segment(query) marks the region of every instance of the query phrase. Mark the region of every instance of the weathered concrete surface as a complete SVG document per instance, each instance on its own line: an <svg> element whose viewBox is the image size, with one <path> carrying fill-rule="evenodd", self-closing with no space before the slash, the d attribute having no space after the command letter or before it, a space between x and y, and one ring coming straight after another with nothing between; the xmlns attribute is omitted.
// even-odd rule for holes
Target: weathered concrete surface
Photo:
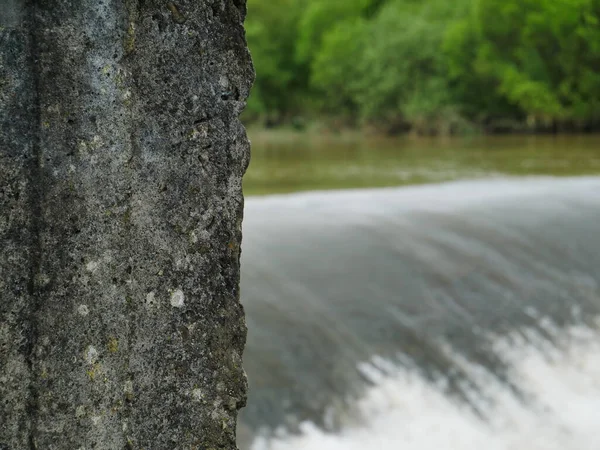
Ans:
<svg viewBox="0 0 600 450"><path fill-rule="evenodd" d="M0 0L0 449L235 449L235 415L245 401L246 382L241 363L246 328L239 298L239 263L243 201L240 181L249 161L249 144L239 118L254 76L242 25L245 14L245 0L77 0Z"/></svg>

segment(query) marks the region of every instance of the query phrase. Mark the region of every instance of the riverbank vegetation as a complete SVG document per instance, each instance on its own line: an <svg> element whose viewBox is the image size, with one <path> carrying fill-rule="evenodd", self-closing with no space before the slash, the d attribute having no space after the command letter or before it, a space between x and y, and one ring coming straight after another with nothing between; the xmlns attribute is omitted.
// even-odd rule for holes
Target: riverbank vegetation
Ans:
<svg viewBox="0 0 600 450"><path fill-rule="evenodd" d="M419 134L461 134L473 132L590 131L600 130L600 0L397 0L248 0L247 36L257 70L257 80L243 119L250 125L304 127L314 122L325 123L329 129L364 128L383 133L413 132Z"/></svg>

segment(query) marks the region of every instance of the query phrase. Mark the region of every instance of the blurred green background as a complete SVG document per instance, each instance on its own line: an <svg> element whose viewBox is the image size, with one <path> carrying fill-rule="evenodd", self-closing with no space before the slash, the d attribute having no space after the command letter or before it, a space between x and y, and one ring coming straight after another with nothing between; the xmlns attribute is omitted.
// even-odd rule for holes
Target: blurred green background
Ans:
<svg viewBox="0 0 600 450"><path fill-rule="evenodd" d="M248 0L247 37L258 75L243 118L253 142L253 159L244 184L248 194L327 188L393 185L497 174L535 174L556 175L599 174L599 139L574 135L600 131L600 0ZM541 135L535 140L514 136ZM554 135L572 136L557 140Z"/></svg>
<svg viewBox="0 0 600 450"><path fill-rule="evenodd" d="M248 0L247 36L257 70L257 79L245 116L246 123L256 122L268 126L286 124L304 126L301 122L327 118L339 126L368 125L386 133L411 130L421 133L465 133L474 128L487 131L534 130L589 130L600 128L600 0Z"/></svg>

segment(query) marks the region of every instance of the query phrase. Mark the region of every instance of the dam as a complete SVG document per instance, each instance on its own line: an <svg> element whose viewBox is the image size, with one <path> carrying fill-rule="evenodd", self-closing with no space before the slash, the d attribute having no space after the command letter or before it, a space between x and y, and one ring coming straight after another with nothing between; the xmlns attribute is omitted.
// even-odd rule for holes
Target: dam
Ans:
<svg viewBox="0 0 600 450"><path fill-rule="evenodd" d="M237 443L243 450L432 449L468 450L473 448L558 450L595 448L596 411L600 409L600 320L600 178L508 177L397 188L347 190L252 197L246 200L242 257L242 300L247 317L249 335L243 361L250 385L248 406L241 411Z"/></svg>

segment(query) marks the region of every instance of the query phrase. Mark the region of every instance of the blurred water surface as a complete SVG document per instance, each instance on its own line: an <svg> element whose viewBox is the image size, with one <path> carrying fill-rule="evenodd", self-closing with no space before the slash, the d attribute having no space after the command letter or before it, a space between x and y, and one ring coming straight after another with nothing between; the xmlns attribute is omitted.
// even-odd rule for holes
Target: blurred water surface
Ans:
<svg viewBox="0 0 600 450"><path fill-rule="evenodd" d="M557 176L600 175L600 135L540 135L480 136L460 138L412 138L408 137L386 138L349 134L322 136L276 131L251 131L252 159L244 180L245 194L250 195L291 192L307 190L394 186L477 178L487 178L502 175L552 175Z"/></svg>
<svg viewBox="0 0 600 450"><path fill-rule="evenodd" d="M346 187L359 188L250 197L246 200L242 257L242 300L247 314L248 338L244 359L250 387L248 405L240 414L237 439L242 450L475 449L600 450L596 437L600 394L600 176L571 176L599 173L600 158L595 136L560 138L506 138L460 141L396 141L388 146L338 139L302 147L296 140L279 147L254 145L254 157L245 192L266 193ZM372 187L426 182L420 186Z"/></svg>

